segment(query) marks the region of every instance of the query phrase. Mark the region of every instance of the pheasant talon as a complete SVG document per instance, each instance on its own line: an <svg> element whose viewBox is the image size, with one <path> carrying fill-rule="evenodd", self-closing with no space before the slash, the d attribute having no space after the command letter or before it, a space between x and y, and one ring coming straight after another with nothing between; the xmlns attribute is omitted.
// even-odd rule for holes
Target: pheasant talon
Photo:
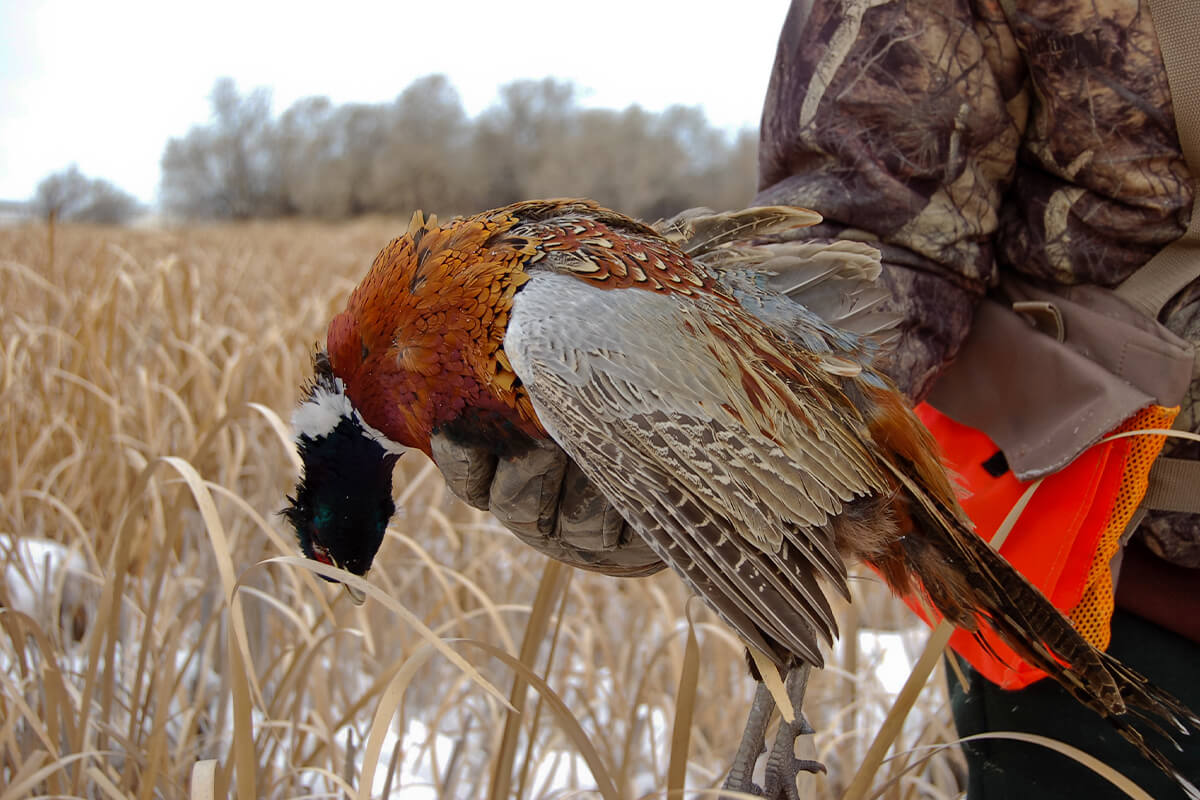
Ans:
<svg viewBox="0 0 1200 800"><path fill-rule="evenodd" d="M798 759L795 755L795 740L802 735L812 734L814 730L802 713L802 706L811 667L807 663L790 670L786 682L787 693L796 715L792 722L781 721L775 740L766 764L766 774L763 797L772 799L799 800L799 791L796 785L796 779L800 772L825 773L827 768L819 761L808 759Z"/></svg>
<svg viewBox="0 0 1200 800"><path fill-rule="evenodd" d="M796 758L794 754L795 739L806 732L802 729L809 727L800 717L795 724L781 723L766 766L766 777L762 795L769 800L800 800L796 779L801 772L807 772L813 774L827 772L825 765L817 760Z"/></svg>
<svg viewBox="0 0 1200 800"><path fill-rule="evenodd" d="M752 781L753 771L759 755L765 750L766 728L775 707L775 702L765 684L760 681L757 685L755 695L742 737L727 777L722 789L741 792L763 797L763 789Z"/></svg>

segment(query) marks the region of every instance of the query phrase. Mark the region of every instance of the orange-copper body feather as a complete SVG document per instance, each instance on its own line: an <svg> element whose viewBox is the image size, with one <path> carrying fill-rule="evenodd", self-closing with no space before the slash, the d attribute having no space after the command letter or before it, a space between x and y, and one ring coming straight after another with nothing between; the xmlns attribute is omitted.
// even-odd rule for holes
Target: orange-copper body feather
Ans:
<svg viewBox="0 0 1200 800"><path fill-rule="evenodd" d="M345 381L348 395L364 416L397 442L429 452L429 433L461 418L466 410L493 422L499 435L510 427L528 436L544 437L528 400L503 352L503 337L515 292L527 278L522 265L536 254L529 240L507 234L518 220L511 214L478 216L449 227L437 227L436 217L426 222L418 211L407 234L392 241L379 253L365 279L351 294L346 309L332 320L327 337L328 351L336 373Z"/></svg>

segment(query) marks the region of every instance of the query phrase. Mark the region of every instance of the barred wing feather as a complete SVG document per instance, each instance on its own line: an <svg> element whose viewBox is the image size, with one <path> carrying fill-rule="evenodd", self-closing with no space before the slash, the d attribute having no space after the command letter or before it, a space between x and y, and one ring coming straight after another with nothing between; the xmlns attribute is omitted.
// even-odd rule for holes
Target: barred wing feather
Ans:
<svg viewBox="0 0 1200 800"><path fill-rule="evenodd" d="M817 576L845 596L846 568L834 545L830 522L849 500L883 490L884 481L860 437L811 381L835 380L823 374L782 376L768 362L780 359L779 342L754 317L715 298L598 288L569 275L535 273L515 299L504 347L544 427L663 559L748 642L783 662L792 653L815 665L823 664L816 638L832 639L836 625ZM761 352L732 345L738 342L760 342Z"/></svg>

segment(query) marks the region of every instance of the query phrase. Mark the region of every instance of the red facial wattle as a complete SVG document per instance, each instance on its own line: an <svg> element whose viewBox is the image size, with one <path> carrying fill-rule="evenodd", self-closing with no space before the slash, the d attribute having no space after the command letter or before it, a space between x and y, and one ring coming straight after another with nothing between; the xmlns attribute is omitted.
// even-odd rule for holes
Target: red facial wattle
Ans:
<svg viewBox="0 0 1200 800"><path fill-rule="evenodd" d="M326 547L321 543L314 530L314 534L311 538L311 542L314 560L330 566L335 566L333 561Z"/></svg>

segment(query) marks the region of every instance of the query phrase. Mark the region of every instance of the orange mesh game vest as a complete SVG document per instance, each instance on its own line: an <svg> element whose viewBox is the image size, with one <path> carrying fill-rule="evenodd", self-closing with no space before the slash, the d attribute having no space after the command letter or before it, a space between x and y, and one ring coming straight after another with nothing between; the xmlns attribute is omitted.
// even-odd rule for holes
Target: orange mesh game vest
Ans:
<svg viewBox="0 0 1200 800"><path fill-rule="evenodd" d="M1146 493L1151 466L1165 441L1165 436L1137 436L1099 443L1086 450L1068 466L1045 478L1000 548L1000 552L1070 618L1075 627L1093 645L1102 650L1108 648L1113 601L1112 560L1118 550L1121 537ZM915 410L943 447L945 463L968 492L961 502L982 537L990 540L1030 483L1017 480L1011 470L1000 471L999 449L984 433L956 422L926 403ZM997 661L974 636L960 629L953 634L950 645L988 679L1005 689L1020 689L1046 675L1025 662L984 625L980 632L988 648L1001 658ZM1115 431L1170 427L1179 409L1151 406L1137 413ZM913 598L905 598L911 608L923 615L921 607Z"/></svg>

